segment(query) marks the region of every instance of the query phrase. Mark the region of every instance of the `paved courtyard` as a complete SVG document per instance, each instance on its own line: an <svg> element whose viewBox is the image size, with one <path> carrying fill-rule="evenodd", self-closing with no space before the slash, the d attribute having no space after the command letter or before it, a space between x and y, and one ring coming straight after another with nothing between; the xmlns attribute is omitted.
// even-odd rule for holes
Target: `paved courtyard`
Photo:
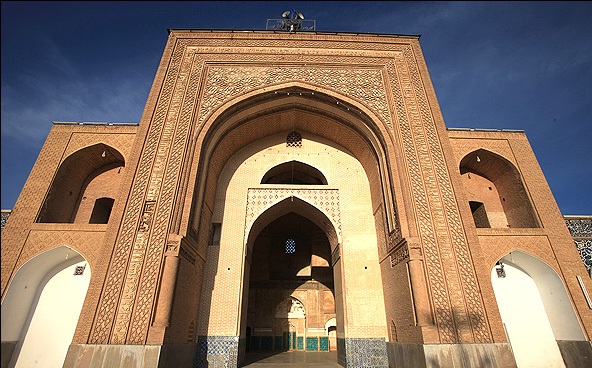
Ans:
<svg viewBox="0 0 592 368"><path fill-rule="evenodd" d="M246 364L242 367L255 368L289 367L325 368L328 367L341 367L337 362L337 352L313 352L291 351L276 353L272 352L260 353L247 353L246 360Z"/></svg>

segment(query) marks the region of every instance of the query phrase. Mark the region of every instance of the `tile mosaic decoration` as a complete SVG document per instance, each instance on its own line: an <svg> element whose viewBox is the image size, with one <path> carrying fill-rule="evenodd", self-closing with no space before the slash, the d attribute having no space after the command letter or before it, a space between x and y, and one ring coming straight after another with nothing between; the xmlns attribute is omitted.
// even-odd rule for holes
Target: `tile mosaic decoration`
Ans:
<svg viewBox="0 0 592 368"><path fill-rule="evenodd" d="M587 270L592 274L592 215L591 217L573 218L566 218L565 221L569 231L573 238L577 249Z"/></svg>
<svg viewBox="0 0 592 368"><path fill-rule="evenodd" d="M195 360L196 363L195 368L230 367L237 367L238 361L239 336L199 336L198 339L197 356Z"/></svg>
<svg viewBox="0 0 592 368"><path fill-rule="evenodd" d="M319 350L322 351L329 351L329 338L327 337L319 337Z"/></svg>
<svg viewBox="0 0 592 368"><path fill-rule="evenodd" d="M386 343L385 338L346 338L341 344L345 344L345 356L346 364L342 364L341 351L338 354L339 364L340 364L348 368L352 367L361 368L388 368L388 361ZM338 338L338 349L340 344Z"/></svg>
<svg viewBox="0 0 592 368"><path fill-rule="evenodd" d="M306 340L306 350L309 351L318 351L318 337L307 337Z"/></svg>

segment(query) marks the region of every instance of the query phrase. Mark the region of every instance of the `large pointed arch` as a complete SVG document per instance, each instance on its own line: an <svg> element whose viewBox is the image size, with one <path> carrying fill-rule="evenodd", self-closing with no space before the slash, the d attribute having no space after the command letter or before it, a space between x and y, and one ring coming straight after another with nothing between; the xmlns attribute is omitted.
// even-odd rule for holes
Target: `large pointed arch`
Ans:
<svg viewBox="0 0 592 368"><path fill-rule="evenodd" d="M372 188L372 197L376 207L383 203L384 222L388 227L389 232L400 227L396 210L393 179L398 177L394 165L394 144L386 144L396 140L390 127L391 122L384 121L364 104L349 97L323 87L302 82L288 82L259 88L232 99L210 112L202 125L195 128L191 150L202 147L189 157L191 169L187 177L187 193L193 193L193 197L185 197L183 213L179 226L191 233L197 233L202 211L198 210L207 200L208 181L216 179L227 159L240 147L268 135L300 129L331 140L349 150L362 164L370 181L377 184ZM325 126L311 123L302 116L314 116L321 117L335 124L329 132ZM278 117L273 124L268 124L273 116Z"/></svg>
<svg viewBox="0 0 592 368"><path fill-rule="evenodd" d="M258 90L230 101L213 111L203 123L195 127L188 157L189 175L181 180L187 180L186 193L192 193L192 198L185 197L181 221L172 228L194 240L197 252L204 255L204 273L199 305L198 342L212 344L222 338L231 346L236 346L240 362L247 331L248 281L249 260L253 255L250 249L253 239L265 222L264 217L276 218L281 211L288 213L288 203L302 207L303 216L321 229L327 239L327 261L332 267L328 272L337 272L332 300L343 309L345 273L342 269L346 255L365 249L364 278L380 279L379 253L383 258L386 252L387 234L392 234L399 226L395 208L394 187L402 187L394 170L396 144L387 123L370 114L370 110L350 98L339 99L335 93L300 83L285 83L280 85ZM270 167L295 159L299 155L298 159L319 169L327 178L329 186L273 187L260 183L260 179ZM382 284L378 282L370 286L355 285L373 296L371 303L358 303L346 312L355 315L365 315L368 309L378 309L367 322L375 327L373 344L385 338L384 312L378 305L383 296ZM346 331L344 311L338 313L336 339L342 342L358 336ZM303 147L300 154L290 151L301 147L286 146L286 135L295 131L301 135ZM331 190L339 194L339 201L313 200L315 194L303 195L299 191L318 191L323 198L331 197ZM353 235L341 241L338 215L348 219L347 229ZM237 313L236 323L210 324L217 319ZM283 204L271 208L278 213L268 212L270 194ZM249 196L254 191L261 205L249 207ZM207 350L201 350L198 359L216 359ZM360 294L350 290L350 300L361 298ZM345 359L346 353L344 348L339 350L340 359ZM230 289L237 297L227 297ZM342 209L340 200L349 204ZM318 326L320 333L325 331L324 326ZM243 282L236 282L238 274Z"/></svg>

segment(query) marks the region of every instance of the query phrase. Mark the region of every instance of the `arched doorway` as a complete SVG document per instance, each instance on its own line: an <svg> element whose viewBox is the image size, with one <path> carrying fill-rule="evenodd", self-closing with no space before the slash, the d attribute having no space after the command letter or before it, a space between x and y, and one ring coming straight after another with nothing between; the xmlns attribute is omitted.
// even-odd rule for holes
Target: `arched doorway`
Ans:
<svg viewBox="0 0 592 368"><path fill-rule="evenodd" d="M520 251L514 251L501 258L493 268L491 276L493 287L504 326L519 368L552 367L561 368L565 366L560 350L560 344L565 341L582 341L586 340L562 281L555 271L548 265L537 258Z"/></svg>
<svg viewBox="0 0 592 368"><path fill-rule="evenodd" d="M300 351L329 351L329 337L325 327L325 321L336 318L334 282L333 271L331 265L331 247L324 231L306 216L307 212L312 218L319 217L311 212L320 212L299 198L291 198L282 201L267 211L280 216L268 224L257 234L252 234L253 241L249 241L252 257L247 263L245 275L249 275L249 279L244 281L248 296L247 319L254 326L254 331L247 342L249 351L254 352L295 350ZM263 214L253 228L261 227L268 216ZM245 331L241 331L241 336L245 335Z"/></svg>
<svg viewBox="0 0 592 368"><path fill-rule="evenodd" d="M90 281L90 267L85 259L76 251L66 246L62 246L41 254L28 261L17 272L10 284L2 304L2 344L12 344L13 350L8 367L62 367L68 348L71 343Z"/></svg>

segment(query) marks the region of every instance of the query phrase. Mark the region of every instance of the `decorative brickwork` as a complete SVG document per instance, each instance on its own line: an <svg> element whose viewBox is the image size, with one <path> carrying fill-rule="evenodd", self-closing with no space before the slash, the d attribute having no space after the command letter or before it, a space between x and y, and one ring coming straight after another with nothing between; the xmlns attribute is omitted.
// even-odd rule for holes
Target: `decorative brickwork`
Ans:
<svg viewBox="0 0 592 368"><path fill-rule="evenodd" d="M76 344L88 344L89 350L100 346L160 345L183 353L194 367L236 367L249 345L253 350L279 350L289 343L292 349L323 351L337 347L339 363L347 367L388 367L387 351L419 352L426 358L417 365L439 364L438 355L422 348L423 343L431 346L492 346L507 341L490 280L492 264L516 249L542 259L560 275L588 336L592 334L590 311L575 280L583 273L576 250L562 245L572 242L565 230L567 224L586 269L592 270L592 222L588 216L562 219L525 136L507 132L446 131L417 37L302 33L171 31L140 127L54 125L8 222L8 213L2 212L2 294L21 265L54 246L67 244L84 256L94 272L74 338ZM490 152L515 166L515 174L522 182L522 203L532 204L535 226L476 228L459 169L460 161L472 152ZM105 146L120 155L121 177L117 168L93 183L93 200L80 206L77 193L62 193L68 199L76 224L37 221L53 179L59 173L65 159L93 147L89 156L99 156ZM258 307L248 300L262 300L270 305L294 292L306 303L307 333L270 333L271 327L260 325L257 334L246 334L247 317ZM317 182L260 182L271 169L295 161L315 171ZM97 198L113 198L114 202L110 219L103 224L85 223ZM282 257L302 256L302 262L268 265L269 258L248 247L281 246ZM249 278L293 263L294 279ZM302 250L322 243L324 250L309 255ZM70 170L78 176L77 181L88 184L90 174ZM325 322L332 317L334 332L325 336ZM174 354L168 351L158 358L164 366ZM502 356L510 351L505 344L497 354Z"/></svg>
<svg viewBox="0 0 592 368"><path fill-rule="evenodd" d="M267 209L287 198L296 197L300 198L314 205L322 211L334 223L339 237L341 232L339 191L334 189L286 189L272 188L268 189L260 188L250 188L248 192L248 199L245 229L245 234L247 234L254 220Z"/></svg>

